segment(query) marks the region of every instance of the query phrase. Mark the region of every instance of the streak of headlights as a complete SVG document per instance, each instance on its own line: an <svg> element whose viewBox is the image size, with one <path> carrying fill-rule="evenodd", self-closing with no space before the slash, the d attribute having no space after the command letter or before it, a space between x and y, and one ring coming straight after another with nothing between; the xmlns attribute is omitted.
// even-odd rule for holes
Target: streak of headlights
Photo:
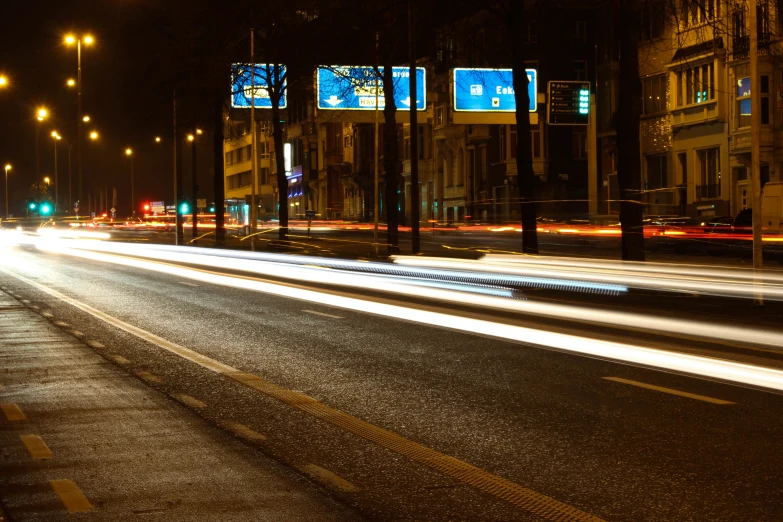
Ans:
<svg viewBox="0 0 783 522"><path fill-rule="evenodd" d="M567 280L585 280L606 284L622 284L632 288L670 292L690 293L726 297L754 299L757 290L762 290L765 299L778 301L783 300L783 275L768 272L756 272L743 268L726 269L703 267L692 265L670 265L650 263L634 263L594 260L584 261L567 258L547 258L491 255L476 261L470 260L399 256L393 257L396 263L404 266L448 270L460 270L499 274L509 276L548 277Z"/></svg>
<svg viewBox="0 0 783 522"><path fill-rule="evenodd" d="M243 278L139 259L119 257L94 251L72 249L56 243L41 246L48 250L84 258L158 272L207 283L260 292L371 314L507 340L547 347L579 354L621 361L732 382L783 391L783 371L741 363L593 339L476 319L341 296L281 284ZM328 271L329 280L338 274ZM314 268L313 272L319 272L323 275L325 271Z"/></svg>
<svg viewBox="0 0 783 522"><path fill-rule="evenodd" d="M177 263L184 263L213 268L235 270L266 276L278 277L298 282L336 285L365 290L369 289L414 297L423 297L440 301L572 321L577 321L717 340L752 344L779 349L783 348L783 338L778 331L705 323L683 319L657 317L627 312L611 311L585 307L542 302L509 299L488 295L467 294L449 289L414 287L406 282L369 274L357 274L343 271L322 269L279 263L202 254L198 252L161 252L143 245L86 241L42 242L38 248L84 257L88 250L95 255L99 252L107 252ZM123 264L123 260L101 255L102 260Z"/></svg>

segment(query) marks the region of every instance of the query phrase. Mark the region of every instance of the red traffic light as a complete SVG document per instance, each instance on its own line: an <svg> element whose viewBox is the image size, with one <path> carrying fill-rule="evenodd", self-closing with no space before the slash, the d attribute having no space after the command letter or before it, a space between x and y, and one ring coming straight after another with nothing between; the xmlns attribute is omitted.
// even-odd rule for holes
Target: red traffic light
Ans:
<svg viewBox="0 0 783 522"><path fill-rule="evenodd" d="M144 204L143 208L145 211L149 211L150 209L150 205L148 204Z"/></svg>

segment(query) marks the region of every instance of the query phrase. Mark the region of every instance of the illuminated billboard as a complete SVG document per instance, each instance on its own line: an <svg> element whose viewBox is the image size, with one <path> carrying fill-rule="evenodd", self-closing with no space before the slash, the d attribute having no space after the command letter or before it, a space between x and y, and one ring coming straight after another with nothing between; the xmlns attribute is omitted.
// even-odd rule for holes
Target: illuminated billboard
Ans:
<svg viewBox="0 0 783 522"><path fill-rule="evenodd" d="M276 77L283 79L283 89L280 101L280 108L287 108L287 98L285 90L286 83L285 78L286 68L281 65L277 66L265 64L255 64L254 68L249 64L232 64L232 87L231 104L232 108L251 108L253 97L255 108L261 109L272 109L272 104L269 91L269 84L274 82ZM254 70L256 78L251 78Z"/></svg>
<svg viewBox="0 0 783 522"><path fill-rule="evenodd" d="M376 79L373 67L355 66L319 66L316 79L318 100L318 109L323 110L374 110L376 101ZM394 89L393 89L396 106L400 111L409 111L414 103L411 98L410 87L410 69L406 67L393 67ZM417 111L426 111L426 76L424 68L417 68L417 93L415 103ZM378 108L382 110L385 106L385 100L382 79L378 80ZM383 74L382 66L379 73Z"/></svg>
<svg viewBox="0 0 783 522"><path fill-rule="evenodd" d="M455 68L452 75L453 101L453 109L457 112L516 112L516 103L512 69L477 69ZM537 112L537 71L533 69L526 69L528 79L529 113Z"/></svg>

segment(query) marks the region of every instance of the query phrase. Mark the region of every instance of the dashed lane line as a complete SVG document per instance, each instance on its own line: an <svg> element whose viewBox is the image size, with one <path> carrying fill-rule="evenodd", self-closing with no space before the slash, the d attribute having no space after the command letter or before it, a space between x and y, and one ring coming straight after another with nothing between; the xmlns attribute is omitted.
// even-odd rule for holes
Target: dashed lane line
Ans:
<svg viewBox="0 0 783 522"><path fill-rule="evenodd" d="M52 459L53 455L51 451L40 436L32 434L19 436L32 457L36 460L41 460Z"/></svg>
<svg viewBox="0 0 783 522"><path fill-rule="evenodd" d="M2 409L8 421L25 421L26 417L18 405L14 403L7 403L5 404L0 404L0 409Z"/></svg>
<svg viewBox="0 0 783 522"><path fill-rule="evenodd" d="M73 480L66 479L50 480L50 485L63 503L67 510L72 513L90 512L94 508Z"/></svg>
<svg viewBox="0 0 783 522"><path fill-rule="evenodd" d="M194 287L200 287L201 285L193 283L182 281L177 282L182 285L184 285Z"/></svg>
<svg viewBox="0 0 783 522"><path fill-rule="evenodd" d="M719 405L732 405L737 403L729 401L691 393L669 388L659 386L632 380L616 377L603 377L603 379L615 382L629 385L682 397L693 399Z"/></svg>
<svg viewBox="0 0 783 522"><path fill-rule="evenodd" d="M305 309L301 311L311 314L327 317L335 319L344 319L344 317L340 316L333 315L316 311Z"/></svg>
<svg viewBox="0 0 783 522"><path fill-rule="evenodd" d="M355 485L329 470L314 464L308 464L300 467L300 470L309 475L322 484L330 488L345 492L355 492L359 489Z"/></svg>
<svg viewBox="0 0 783 522"><path fill-rule="evenodd" d="M4 272L113 326L147 341L213 372L243 384L303 412L381 446L495 497L502 499L519 508L550 521L601 522L602 519L543 494L520 485L465 462L437 451L321 403L310 397L278 386L252 374L244 372L130 324L48 287L4 268L0 268ZM160 382L159 378L147 372L140 372L135 375L146 380L153 378Z"/></svg>
<svg viewBox="0 0 783 522"><path fill-rule="evenodd" d="M143 371L135 373L137 376L146 381L153 383L162 383L163 381L161 378L149 372Z"/></svg>
<svg viewBox="0 0 783 522"><path fill-rule="evenodd" d="M174 394L174 398L186 405L198 409L203 409L207 407L207 404L191 396L184 394Z"/></svg>
<svg viewBox="0 0 783 522"><path fill-rule="evenodd" d="M126 365L130 364L131 361L126 358L122 356L117 354L114 354L110 356L112 360L121 365Z"/></svg>
<svg viewBox="0 0 783 522"><path fill-rule="evenodd" d="M268 438L264 435L255 431L243 424L231 421L224 421L220 423L227 429L241 437L251 441L262 441Z"/></svg>

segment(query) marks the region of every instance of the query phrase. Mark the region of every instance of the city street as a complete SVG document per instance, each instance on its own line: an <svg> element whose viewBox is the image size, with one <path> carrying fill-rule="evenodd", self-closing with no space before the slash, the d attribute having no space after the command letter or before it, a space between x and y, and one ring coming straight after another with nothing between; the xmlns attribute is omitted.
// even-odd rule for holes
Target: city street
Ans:
<svg viewBox="0 0 783 522"><path fill-rule="evenodd" d="M783 400L777 390L709 379L601 357L580 355L540 344L499 339L500 333L475 334L451 327L384 316L377 304L400 307L421 315L432 313L540 331L570 334L574 347L596 339L782 369L783 353L773 346L703 339L696 332L660 332L486 309L467 291L462 303L439 302L422 291L420 298L397 295L379 286L361 289L337 285L335 269L302 268L323 275L322 283L295 282L231 268L202 268L161 255L149 262L164 271L142 267L137 256L104 253L118 262L21 246L4 248L0 260L0 289L70 333L77 331L94 346L82 348L103 357L119 372L139 378L120 381L127 390L150 387L155 403L186 404L173 410L178 423L195 433L211 433L203 452L233 454L212 464L229 477L264 461L312 481L324 499L309 502L337 502L358 517L385 520L775 520L783 508L779 487L783 458L776 449ZM709 324L779 330L779 302L755 310L749 300L674 295L651 291L612 295L530 289L521 302L634 312L653 317L682 317ZM6 487L34 475L21 471L2 480L0 494L12 520L26 520L23 489ZM155 431L148 423L125 426L127 438L142 441ZM284 297L279 290L258 291L257 282L328 297ZM145 470L117 469L122 480L154 484L155 476L130 476ZM365 310L323 304L336 296L358 300ZM154 488L142 489L150 505L165 505ZM263 435L263 439L237 436L236 424ZM100 482L83 491L87 498L104 496ZM185 503L167 505L167 518L188 509ZM6 404L15 388L7 384L0 396ZM5 447L12 443L6 422L2 427ZM66 440L72 426L57 427ZM227 287L221 278L237 282Z"/></svg>

